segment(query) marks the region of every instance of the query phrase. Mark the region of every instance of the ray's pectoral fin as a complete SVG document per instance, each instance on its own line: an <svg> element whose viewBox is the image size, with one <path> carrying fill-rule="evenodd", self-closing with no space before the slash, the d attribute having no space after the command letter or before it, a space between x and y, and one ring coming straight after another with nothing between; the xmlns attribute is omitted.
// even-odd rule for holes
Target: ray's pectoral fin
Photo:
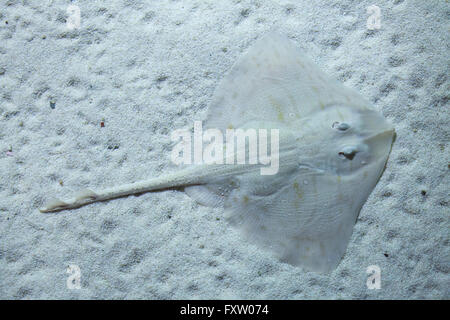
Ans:
<svg viewBox="0 0 450 320"><path fill-rule="evenodd" d="M299 236L291 238L288 245L279 254L280 260L289 264L302 266L313 271L326 273L331 271L336 268L345 253L352 231L354 225L354 221L342 222L335 226L334 232L331 232L316 239Z"/></svg>
<svg viewBox="0 0 450 320"><path fill-rule="evenodd" d="M243 180L240 186L231 193L225 204L227 218L231 224L243 232L247 239L264 249L270 251L282 261L293 265L297 265L316 272L328 272L334 269L338 264L345 252L356 220L360 210L369 195L381 172L384 162L380 161L373 170L359 170L344 176L339 176L317 171L303 172L293 175L287 175L283 177L284 185L275 192L269 195L263 196L255 194L253 184L247 184Z"/></svg>

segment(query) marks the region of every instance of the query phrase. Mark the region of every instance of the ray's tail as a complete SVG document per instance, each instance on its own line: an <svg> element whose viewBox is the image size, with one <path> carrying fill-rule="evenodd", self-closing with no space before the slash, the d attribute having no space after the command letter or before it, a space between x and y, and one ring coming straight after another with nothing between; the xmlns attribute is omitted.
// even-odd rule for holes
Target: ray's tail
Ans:
<svg viewBox="0 0 450 320"><path fill-rule="evenodd" d="M167 189L182 186L198 184L202 183L202 175L199 176L197 172L200 168L195 168L194 170L190 169L152 179L119 186L98 191L94 191L90 189L85 189L77 192L73 198L66 200L54 199L50 201L43 207L38 209L43 213L55 212L70 209L78 208L82 206L96 202L103 201L135 194L139 194L147 192Z"/></svg>
<svg viewBox="0 0 450 320"><path fill-rule="evenodd" d="M38 209L43 213L55 212L70 209L78 208L82 206L96 202L103 201L135 194L139 194L151 191L155 191L178 187L203 184L215 177L221 176L223 177L244 172L250 170L257 170L257 165L237 165L233 166L211 165L193 165L182 170L163 176L147 180L119 186L98 191L94 191L90 189L85 189L76 193L72 199L66 200L54 199L50 201L43 207Z"/></svg>

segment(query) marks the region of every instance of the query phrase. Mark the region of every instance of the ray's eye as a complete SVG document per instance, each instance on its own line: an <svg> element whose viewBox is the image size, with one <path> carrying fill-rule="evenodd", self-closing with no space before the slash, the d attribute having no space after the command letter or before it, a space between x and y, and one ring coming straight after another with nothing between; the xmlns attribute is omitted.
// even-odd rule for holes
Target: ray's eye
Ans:
<svg viewBox="0 0 450 320"><path fill-rule="evenodd" d="M355 147L345 147L342 151L338 153L341 158L344 158L349 160L353 160L353 159L358 151Z"/></svg>
<svg viewBox="0 0 450 320"><path fill-rule="evenodd" d="M346 123L342 122L343 123L338 122L334 122L332 125L332 128L336 129L340 131L345 131L349 129L350 127L350 125Z"/></svg>

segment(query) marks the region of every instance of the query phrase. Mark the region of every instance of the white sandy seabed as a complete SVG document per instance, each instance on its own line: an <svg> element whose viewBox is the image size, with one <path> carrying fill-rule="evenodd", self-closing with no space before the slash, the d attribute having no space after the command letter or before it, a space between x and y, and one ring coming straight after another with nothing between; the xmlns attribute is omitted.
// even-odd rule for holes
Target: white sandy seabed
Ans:
<svg viewBox="0 0 450 320"><path fill-rule="evenodd" d="M445 0L309 1L146 1L120 0L114 1L4 0L0 7L0 299L130 299L235 298L304 299L325 298L388 299L449 298L450 277L449 220L449 44L450 4ZM397 137L384 174L361 211L346 253L338 268L330 274L317 274L279 262L269 254L242 240L241 235L223 220L223 210L200 206L182 192L173 190L123 198L57 214L43 215L37 209L53 196L66 197L83 188L98 189L157 176L170 171L171 132L205 118L213 90L238 57L261 35L274 29L292 39L326 72L363 94L396 127ZM368 290L366 268L376 264L381 270L381 289ZM367 6L380 7L380 29L369 30ZM70 4L80 8L80 27L72 30L67 9ZM67 285L68 279L76 274L80 270L80 290Z"/></svg>

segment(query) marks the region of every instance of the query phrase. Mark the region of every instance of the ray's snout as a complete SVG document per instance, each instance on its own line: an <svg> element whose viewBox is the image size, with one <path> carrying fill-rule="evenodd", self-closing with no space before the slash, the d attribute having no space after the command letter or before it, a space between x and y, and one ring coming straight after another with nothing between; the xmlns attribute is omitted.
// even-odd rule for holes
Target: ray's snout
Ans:
<svg viewBox="0 0 450 320"><path fill-rule="evenodd" d="M361 132L365 138L365 139L369 139L383 133L390 132L391 136L395 131L393 125L386 120L381 114L373 110L365 110L363 114L361 114L361 118L363 126Z"/></svg>
<svg viewBox="0 0 450 320"><path fill-rule="evenodd" d="M364 127L363 136L363 140L369 147L370 152L371 150L372 157L379 157L384 154L389 154L395 135L395 130L392 124L387 121L383 116L377 112L370 110L368 110L365 115L363 121Z"/></svg>

